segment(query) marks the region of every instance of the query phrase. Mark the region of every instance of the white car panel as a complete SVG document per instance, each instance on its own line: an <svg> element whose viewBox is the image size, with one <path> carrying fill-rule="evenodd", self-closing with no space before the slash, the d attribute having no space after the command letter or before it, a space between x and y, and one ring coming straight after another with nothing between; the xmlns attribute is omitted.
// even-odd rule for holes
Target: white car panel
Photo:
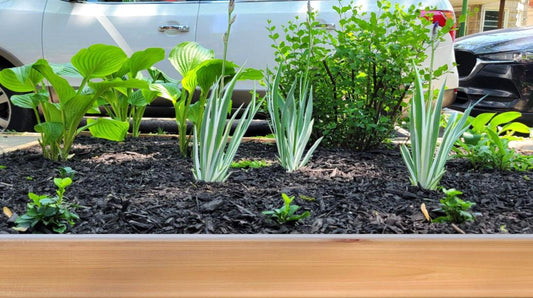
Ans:
<svg viewBox="0 0 533 298"><path fill-rule="evenodd" d="M81 49L96 43L110 44L120 46L129 56L135 51L146 49L148 47L159 47L164 48L167 54L175 46L182 41L195 41L197 15L200 2L190 1L161 3L139 2L124 3L116 2L88 2L80 3L57 0L48 0L43 21L43 50L45 58L50 61L59 63L68 62L73 55ZM166 62L155 65L175 78L178 74L170 64ZM171 29L163 32L159 30L159 26L187 26L189 31L183 32Z"/></svg>
<svg viewBox="0 0 533 298"><path fill-rule="evenodd" d="M42 19L45 5L48 0L33 0L29 1L11 0L2 0L0 3L0 19L2 23L2 30L0 30L0 54L10 62L17 66L27 63L31 63L42 57L41 30Z"/></svg>

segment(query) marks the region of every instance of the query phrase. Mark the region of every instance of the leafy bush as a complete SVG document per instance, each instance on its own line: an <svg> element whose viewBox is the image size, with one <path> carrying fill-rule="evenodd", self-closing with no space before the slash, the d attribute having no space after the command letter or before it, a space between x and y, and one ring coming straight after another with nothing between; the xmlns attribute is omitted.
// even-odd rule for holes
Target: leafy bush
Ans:
<svg viewBox="0 0 533 298"><path fill-rule="evenodd" d="M280 87L280 77L282 68L280 67L274 81L269 87L267 95L267 103L270 116L270 125L274 133L278 152L278 156L281 166L287 170L287 172L292 172L305 165L309 160L312 154L319 144L322 138L318 138L304 156L306 147L311 136L314 120L312 119L313 103L313 89L309 87L309 83L306 73L303 78L295 80L284 98ZM299 80L298 92L299 98L295 99L296 89Z"/></svg>
<svg viewBox="0 0 533 298"><path fill-rule="evenodd" d="M418 65L427 58L424 48L428 46L427 42L430 31L430 21L420 17L420 8L413 6L403 9L398 4L393 7L389 1L379 0L377 5L380 9L379 13L360 13L357 7L351 4L334 7L340 18L340 28L332 34L321 29L317 20L317 14L309 8L306 22L294 21L282 27L283 39L271 23L268 28L278 62L287 65L282 82L283 86L289 86L298 76L309 68L310 81L314 83L315 97L315 127L319 135L325 136L323 142L330 145L348 147L358 150L366 150L377 146L393 132L394 125L401 113L405 98L414 79L412 60ZM446 65L435 70L432 75L436 77L446 71ZM439 34L445 34L453 24L449 23Z"/></svg>
<svg viewBox="0 0 533 298"><path fill-rule="evenodd" d="M479 168L494 169L502 171L515 170L524 171L533 169L533 156L522 155L518 153L513 149L508 146L510 141L520 139L515 136L515 132L530 134L530 128L521 123L512 121L521 116L521 113L511 111L496 115L496 113L483 113L474 118L470 116L469 121L471 128L463 134L463 139L457 141L458 148L454 149L457 157L464 157L468 159L474 168Z"/></svg>

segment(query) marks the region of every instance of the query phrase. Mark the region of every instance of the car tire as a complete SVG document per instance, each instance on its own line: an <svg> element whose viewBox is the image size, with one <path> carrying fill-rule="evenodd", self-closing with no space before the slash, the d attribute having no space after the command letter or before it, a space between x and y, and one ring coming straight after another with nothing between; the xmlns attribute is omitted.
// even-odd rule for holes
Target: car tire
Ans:
<svg viewBox="0 0 533 298"><path fill-rule="evenodd" d="M7 90L7 89L0 85L0 132L8 130L21 131L33 131L33 128L36 122L35 116L33 110L24 108L17 107L10 102L10 98L13 93ZM5 67L0 66L0 70Z"/></svg>

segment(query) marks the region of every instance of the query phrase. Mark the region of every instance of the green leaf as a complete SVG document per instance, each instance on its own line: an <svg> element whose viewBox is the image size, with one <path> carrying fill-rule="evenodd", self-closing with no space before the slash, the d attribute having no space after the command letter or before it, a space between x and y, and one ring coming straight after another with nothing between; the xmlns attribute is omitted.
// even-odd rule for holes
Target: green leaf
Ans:
<svg viewBox="0 0 533 298"><path fill-rule="evenodd" d="M59 103L63 104L68 101L74 96L75 96L76 92L70 85L68 81L55 74L53 70L45 59L39 59L34 65L33 63L33 68L40 72L52 86L57 94L59 98Z"/></svg>
<svg viewBox="0 0 533 298"><path fill-rule="evenodd" d="M0 84L9 89L16 92L28 92L35 91L37 86L43 79L42 75L37 72L32 68L32 64L22 66L4 69L0 73Z"/></svg>
<svg viewBox="0 0 533 298"><path fill-rule="evenodd" d="M222 64L224 64L224 71L225 75L230 76L235 75L235 68L239 66L231 62L227 61L225 62L221 59L210 59L212 60L205 61L192 70L188 72L186 76L183 78L182 83L183 87L190 93L195 91L196 85L200 87L203 93L207 93L212 86L216 83L222 72Z"/></svg>
<svg viewBox="0 0 533 298"><path fill-rule="evenodd" d="M72 65L76 68L83 77L88 80L94 78L103 78L116 72L120 69L127 58L127 55L119 47L100 44L96 44L81 50L71 59Z"/></svg>
<svg viewBox="0 0 533 298"><path fill-rule="evenodd" d="M149 88L153 91L157 92L160 97L167 99L173 102L176 102L181 95L181 92L178 87L177 84L173 83L158 83L154 84L151 84Z"/></svg>
<svg viewBox="0 0 533 298"><path fill-rule="evenodd" d="M63 129L64 127L62 123L58 122L45 122L43 123L37 124L34 128L36 132L42 133L44 139L42 140L43 144L50 144L58 142L61 137L62 137L63 133Z"/></svg>
<svg viewBox="0 0 533 298"><path fill-rule="evenodd" d="M52 63L50 65L53 70L53 72L60 76L63 76L75 78L82 78L82 76L76 68L70 63L56 64Z"/></svg>
<svg viewBox="0 0 533 298"><path fill-rule="evenodd" d="M26 94L18 95L14 95L11 97L11 101L13 105L23 108L28 108L33 109L38 107L40 103L48 100L48 97L44 96L40 94L30 93Z"/></svg>
<svg viewBox="0 0 533 298"><path fill-rule="evenodd" d="M517 132L519 133L530 134L530 128L526 125L522 123L518 122L511 122L513 123L509 123L502 127L502 128L499 132L500 135L507 131Z"/></svg>
<svg viewBox="0 0 533 298"><path fill-rule="evenodd" d="M509 112L505 112L497 115L491 120L490 124L490 128L495 131L496 131L497 127L503 124L508 123L520 117L521 117L521 112L510 111Z"/></svg>
<svg viewBox="0 0 533 298"><path fill-rule="evenodd" d="M112 119L100 118L95 120L93 119L87 119L87 123L89 127L90 132L94 137L106 139L114 141L122 141L124 140L129 128L129 122L125 121L120 121Z"/></svg>
<svg viewBox="0 0 533 298"><path fill-rule="evenodd" d="M94 82L89 82L89 86L97 93L101 94L105 91L111 88L128 88L145 89L149 88L148 82L138 79L131 79L123 80L120 78L116 78L108 81Z"/></svg>
<svg viewBox="0 0 533 298"><path fill-rule="evenodd" d="M148 69L158 62L165 58L165 53L164 49L160 48L148 48L144 50L136 52L130 57L126 63L129 68L130 78L134 78L139 71Z"/></svg>
<svg viewBox="0 0 533 298"><path fill-rule="evenodd" d="M174 47L170 53L168 58L171 63L178 72L184 77L191 70L203 62L210 59L214 59L214 51L207 49L203 47L199 44L195 42L183 42Z"/></svg>
<svg viewBox="0 0 533 298"><path fill-rule="evenodd" d="M247 68L245 69L244 69L239 77L239 80L262 80L264 77L264 75L262 71L252 68Z"/></svg>
<svg viewBox="0 0 533 298"><path fill-rule="evenodd" d="M67 178L54 178L54 184L59 188L64 189L70 185L72 184L72 179L69 177L65 177Z"/></svg>
<svg viewBox="0 0 533 298"><path fill-rule="evenodd" d="M469 121L473 128L473 131L477 133L481 133L484 131L485 127L493 117L496 113L483 113L478 115L474 118Z"/></svg>

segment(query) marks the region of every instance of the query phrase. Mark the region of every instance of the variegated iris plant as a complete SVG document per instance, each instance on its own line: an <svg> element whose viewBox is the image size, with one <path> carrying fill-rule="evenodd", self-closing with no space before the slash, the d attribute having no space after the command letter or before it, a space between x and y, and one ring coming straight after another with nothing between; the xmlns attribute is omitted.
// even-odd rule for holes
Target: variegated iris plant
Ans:
<svg viewBox="0 0 533 298"><path fill-rule="evenodd" d="M410 110L409 114L410 118L410 124L411 151L404 145L401 146L401 154L407 166L412 184L419 187L432 190L435 190L445 171L445 166L449 153L457 139L468 129L467 120L473 106L468 107L464 112L464 115L460 116L456 113L452 113L449 118L440 144L438 144L438 140L440 125L440 117L445 87L443 83L436 101L433 101L430 95L431 91L427 92L427 100L425 97L423 86L418 69L415 68L416 75L413 98L411 100Z"/></svg>
<svg viewBox="0 0 533 298"><path fill-rule="evenodd" d="M242 108L242 105L233 115L228 122L227 117L231 102L231 98L235 84L243 72L239 71L226 86L222 92L220 92L221 84L215 84L210 96L207 101L200 131L194 128L193 149L193 175L196 180L208 182L223 182L228 178L230 167L238 148L245 133L253 119L261 104L256 102L255 91L251 101L242 113L242 115L235 128L232 136L230 136L230 131L233 123Z"/></svg>
<svg viewBox="0 0 533 298"><path fill-rule="evenodd" d="M322 138L316 140L312 147L305 154L305 150L311 135L314 121L311 117L313 112L313 103L312 88L309 87L307 76L295 80L285 98L280 88L281 67L280 66L274 80L273 84L269 86L268 97L268 109L270 116L270 125L274 133L278 152L278 156L281 166L287 170L287 172L292 172L304 166L309 160L312 154L319 144ZM296 99L296 90L298 84L298 99Z"/></svg>

